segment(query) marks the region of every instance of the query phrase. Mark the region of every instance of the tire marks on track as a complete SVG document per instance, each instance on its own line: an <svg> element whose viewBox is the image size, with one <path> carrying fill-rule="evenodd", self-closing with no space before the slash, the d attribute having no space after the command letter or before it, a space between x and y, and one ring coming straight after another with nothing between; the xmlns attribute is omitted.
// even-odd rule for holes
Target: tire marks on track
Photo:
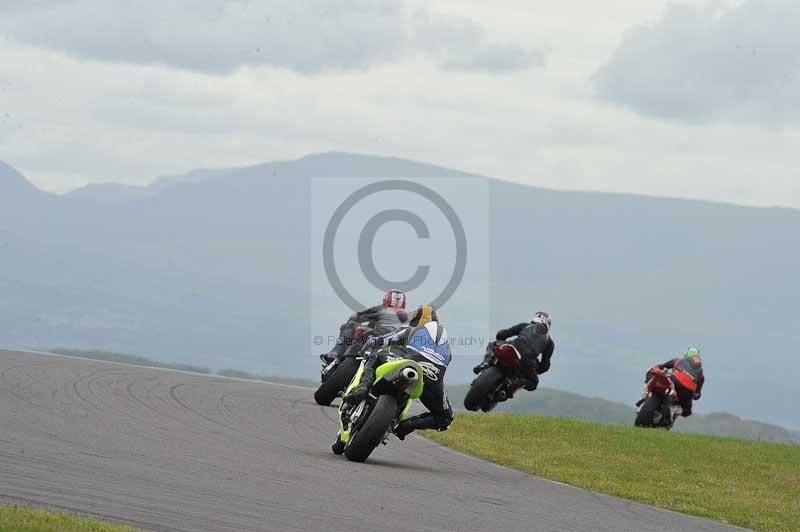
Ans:
<svg viewBox="0 0 800 532"><path fill-rule="evenodd" d="M346 530L350 531L519 530L569 531L582 530L617 531L729 530L721 525L559 485L454 453L418 437L377 449L367 464L353 464L329 452L335 434L337 409L317 406L306 389L82 360L0 350L0 499L93 515L150 530L176 531Z"/></svg>

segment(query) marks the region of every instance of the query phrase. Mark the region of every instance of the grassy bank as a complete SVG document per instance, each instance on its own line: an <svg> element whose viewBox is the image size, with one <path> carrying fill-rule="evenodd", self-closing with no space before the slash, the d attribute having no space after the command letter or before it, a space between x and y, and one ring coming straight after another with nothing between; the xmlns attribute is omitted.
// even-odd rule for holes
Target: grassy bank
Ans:
<svg viewBox="0 0 800 532"><path fill-rule="evenodd" d="M80 518L67 514L4 504L0 504L0 532L133 532L134 529L93 520Z"/></svg>
<svg viewBox="0 0 800 532"><path fill-rule="evenodd" d="M450 430L443 432L426 432L426 436L453 448L509 467L592 490L748 528L773 531L800 531L800 447L692 434L669 433L662 430L647 430L618 425L605 425L568 419L518 414L458 414Z"/></svg>
<svg viewBox="0 0 800 532"><path fill-rule="evenodd" d="M599 398L589 397L566 391L541 387L534 393L517 394L513 400L498 405L495 412L500 413L516 413L535 414L584 420L608 424L632 424L635 417L635 408L632 402L625 404ZM697 413L698 409L702 410L703 405L700 401L696 406L695 413L690 417L680 419L672 430L679 432L713 435L800 445L800 432L794 431L772 424L753 420L743 419L728 413ZM468 386L451 385L447 387L448 396L454 405L462 405Z"/></svg>

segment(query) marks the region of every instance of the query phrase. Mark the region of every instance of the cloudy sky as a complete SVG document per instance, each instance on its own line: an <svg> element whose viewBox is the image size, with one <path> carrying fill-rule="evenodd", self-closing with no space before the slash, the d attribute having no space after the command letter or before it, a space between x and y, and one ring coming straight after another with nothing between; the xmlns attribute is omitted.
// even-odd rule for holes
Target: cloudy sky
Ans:
<svg viewBox="0 0 800 532"><path fill-rule="evenodd" d="M709 199L746 204L800 207L800 4L794 0L616 0L608 2L508 0L491 4L482 0L327 0L112 2L104 0L0 0L0 159L13 165L44 189L61 192L91 182L146 183L160 175L180 174L194 168L240 166L333 149L405 157L551 188L614 191Z"/></svg>

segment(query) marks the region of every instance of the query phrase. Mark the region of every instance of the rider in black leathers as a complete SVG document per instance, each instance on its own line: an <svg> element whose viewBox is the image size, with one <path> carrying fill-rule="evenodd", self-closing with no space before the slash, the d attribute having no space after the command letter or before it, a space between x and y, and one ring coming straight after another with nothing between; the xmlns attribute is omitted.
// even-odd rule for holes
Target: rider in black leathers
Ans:
<svg viewBox="0 0 800 532"><path fill-rule="evenodd" d="M545 373L550 369L550 363L555 347L554 342L550 335L551 319L549 314L545 312L536 312L533 319L530 323L523 322L509 328L498 331L496 336L497 342L488 344L484 361L472 370L477 374L488 367L488 363L493 356L492 351L494 346L505 341L509 338L514 337L510 342L522 356L520 371L524 380L523 384L526 390L533 391L538 387L539 380L538 375Z"/></svg>
<svg viewBox="0 0 800 532"><path fill-rule="evenodd" d="M406 326L409 318L405 310L406 302L406 295L398 290L390 290L385 294L382 304L374 306L352 314L344 324L340 326L340 332L336 345L330 352L320 355L321 360L326 364L330 363L337 357L341 356L352 346L358 342L354 338L355 330L365 322L371 330L363 340L371 336L388 334Z"/></svg>
<svg viewBox="0 0 800 532"><path fill-rule="evenodd" d="M375 368L391 359L400 357L414 360L420 363L424 371L424 385L420 400L428 412L401 421L393 431L402 440L413 431L419 429L435 429L441 431L446 430L453 421L453 411L444 389L444 376L450 360L449 346L447 346L447 335L436 310L429 306L421 306L412 313L410 325L399 332L382 337L376 337L367 341L373 346L387 346L382 349L377 349L368 355L364 363L364 370L358 385L343 400L352 404L360 402L367 395L375 377ZM441 348L436 351L446 353L446 355L429 355L405 343L415 330L427 324L432 324L436 343ZM334 453L339 454L343 451L343 445L337 440L333 447Z"/></svg>

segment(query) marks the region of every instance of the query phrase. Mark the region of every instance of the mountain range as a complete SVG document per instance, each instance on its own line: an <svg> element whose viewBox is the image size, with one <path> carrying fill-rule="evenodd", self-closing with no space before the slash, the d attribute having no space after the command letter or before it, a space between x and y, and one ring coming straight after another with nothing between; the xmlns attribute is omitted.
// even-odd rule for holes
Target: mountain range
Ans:
<svg viewBox="0 0 800 532"><path fill-rule="evenodd" d="M556 349L552 370L541 378L546 386L630 404L638 398L645 370L697 344L703 353L708 382L697 412L722 411L800 429L800 412L792 406L800 375L793 354L800 342L800 319L796 310L800 287L793 276L800 270L800 210L744 207L710 202L605 193L556 191L485 178L464 172L397 158L328 153L242 168L196 170L184 175L158 179L148 186L91 185L61 196L40 191L9 165L0 164L0 345L20 348L66 346L139 353L166 361L292 377L314 377L318 364L309 348L310 283L311 177L395 178L421 176L438 179L467 178L485 181L489 208L487 249L474 251L489 256L488 300L476 299L469 308L443 308L451 336L476 315L488 315L485 332L526 320L540 307L553 314ZM481 352L467 349L459 352L447 376L450 383L467 382ZM332 333L341 320L331 314Z"/></svg>

